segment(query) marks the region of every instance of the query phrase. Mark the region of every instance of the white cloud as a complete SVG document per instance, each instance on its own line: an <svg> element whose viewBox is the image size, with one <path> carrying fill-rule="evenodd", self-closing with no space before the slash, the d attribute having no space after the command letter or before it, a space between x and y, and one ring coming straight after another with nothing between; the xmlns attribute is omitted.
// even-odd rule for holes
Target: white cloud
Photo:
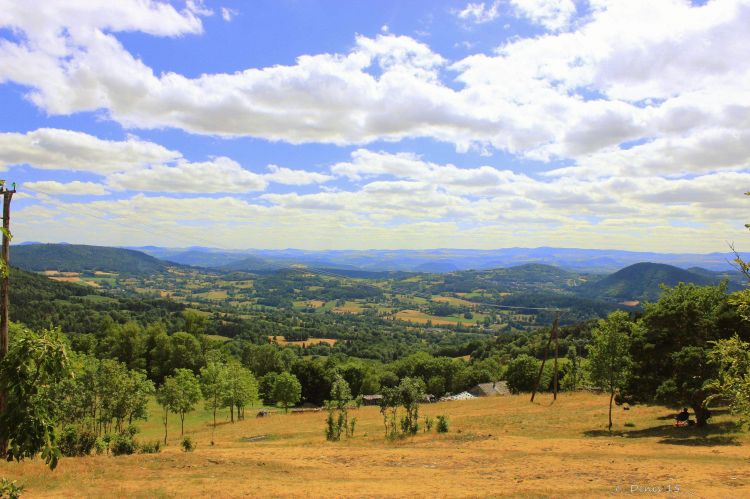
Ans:
<svg viewBox="0 0 750 499"><path fill-rule="evenodd" d="M43 128L25 133L0 133L0 170L14 165L29 164L39 169L48 169L82 171L103 174L124 170L137 169L149 164L171 161L182 157L179 152L169 150L160 145L132 137L122 141L103 140L88 134L68 130Z"/></svg>
<svg viewBox="0 0 750 499"><path fill-rule="evenodd" d="M304 170L295 170L275 165L268 165L268 169L271 173L263 175L264 179L271 182L288 185L304 185L324 183L334 179L330 175Z"/></svg>
<svg viewBox="0 0 750 499"><path fill-rule="evenodd" d="M222 7L221 9L221 13L222 19L226 22L231 22L235 16L236 16L240 13L235 9L228 8L226 7Z"/></svg>
<svg viewBox="0 0 750 499"><path fill-rule="evenodd" d="M491 4L483 2L469 3L462 9L454 12L457 17L462 20L476 24L486 23L494 20L499 17L499 0L495 0Z"/></svg>
<svg viewBox="0 0 750 499"><path fill-rule="evenodd" d="M115 189L122 189L146 192L212 193L241 193L264 190L267 184L262 176L242 168L237 162L225 157L219 157L209 161L196 163L184 161L178 161L174 166L168 165L155 165L148 168L126 172L112 174L107 179L108 185Z"/></svg>
<svg viewBox="0 0 750 499"><path fill-rule="evenodd" d="M66 183L62 183L57 181L36 181L34 182L24 182L23 187L30 190L46 194L57 195L84 195L101 196L109 194L104 185L91 182L74 181Z"/></svg>
<svg viewBox="0 0 750 499"><path fill-rule="evenodd" d="M567 27L576 13L576 6L573 0L509 0L514 10L519 16L527 18L533 22L543 26L549 30L554 31L560 30Z"/></svg>

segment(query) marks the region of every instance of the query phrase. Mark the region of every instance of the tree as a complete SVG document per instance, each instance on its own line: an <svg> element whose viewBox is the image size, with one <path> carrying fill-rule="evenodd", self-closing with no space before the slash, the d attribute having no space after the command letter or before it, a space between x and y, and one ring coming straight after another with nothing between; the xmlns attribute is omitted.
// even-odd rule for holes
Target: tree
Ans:
<svg viewBox="0 0 750 499"><path fill-rule="evenodd" d="M615 393L625 385L631 363L629 355L630 340L635 324L629 320L628 313L621 311L610 313L607 318L599 321L598 326L592 331L592 340L588 347L589 368L592 382L606 390L610 394L609 407L609 423L608 430L612 430L612 409Z"/></svg>
<svg viewBox="0 0 750 499"><path fill-rule="evenodd" d="M418 432L419 406L425 396L425 384L421 379L407 377L402 380L398 388L400 401L406 412L402 422L402 429L404 433L414 435Z"/></svg>
<svg viewBox="0 0 750 499"><path fill-rule="evenodd" d="M535 386L536 378L538 374L540 362L539 360L526 354L521 354L514 358L509 364L505 374L505 378L508 384L509 390L514 393L525 392L529 392L533 390ZM542 382L539 387L544 387L546 383Z"/></svg>
<svg viewBox="0 0 750 499"><path fill-rule="evenodd" d="M50 392L53 386L68 378L71 374L65 339L60 329L44 330L38 334L24 329L17 329L7 354L0 363L0 392L6 394L7 407L0 415L0 440L8 443L5 457L9 460L20 460L33 457L40 452L45 462L51 469L55 468L61 453L57 445L56 427L59 420L58 406Z"/></svg>
<svg viewBox="0 0 750 499"><path fill-rule="evenodd" d="M176 369L173 377L176 388L175 412L180 415L181 423L181 436L184 436L184 421L186 413L195 409L195 406L200 399L201 395L200 385L198 380L190 369Z"/></svg>
<svg viewBox="0 0 750 499"><path fill-rule="evenodd" d="M240 363L235 360L230 360L226 369L226 388L224 398L224 405L230 408L231 421L234 422L234 407L237 411L237 419L244 419L244 410L245 406L255 403L258 399L258 384L251 371L243 367Z"/></svg>
<svg viewBox="0 0 750 499"><path fill-rule="evenodd" d="M288 407L297 403L301 397L301 385L295 376L288 372L284 372L279 375L275 382L273 390L273 396L275 400L281 403L285 410L285 412L288 412Z"/></svg>
<svg viewBox="0 0 750 499"><path fill-rule="evenodd" d="M162 386L156 391L156 400L163 409L162 420L164 427L164 444L167 445L168 427L168 416L169 412L178 412L179 388L174 377L166 377Z"/></svg>
<svg viewBox="0 0 750 499"><path fill-rule="evenodd" d="M224 401L227 390L227 370L225 365L218 362L210 362L204 367L200 369L200 384L202 393L205 400L207 409L212 410L213 416L212 441L213 443L213 435L216 425L216 412L219 408L225 406Z"/></svg>
<svg viewBox="0 0 750 499"><path fill-rule="evenodd" d="M732 337L736 331L744 341L750 338L750 323L743 321L736 307L731 304L724 284L717 286L700 286L682 283L673 288L666 288L658 302L646 305L641 327L636 330L631 344L632 374L624 392L628 399L635 401L655 401L674 406L690 406L694 412L698 426L706 426L709 415L704 403L711 392L706 390L705 383L717 377L717 366L709 362L708 352L711 348L711 342Z"/></svg>
<svg viewBox="0 0 750 499"><path fill-rule="evenodd" d="M720 398L728 401L730 409L733 414L739 415L742 422L747 424L750 420L750 343L743 341L736 335L731 338L713 342L713 346L709 352L709 360L718 367L717 377L707 383L707 388L715 392L707 398L706 404L715 399Z"/></svg>
<svg viewBox="0 0 750 499"><path fill-rule="evenodd" d="M346 435L349 436L348 415L348 407L352 399L352 394L348 383L340 374L336 374L331 389L330 400L326 401L328 412L326 435L327 439L331 441L339 441L343 429Z"/></svg>

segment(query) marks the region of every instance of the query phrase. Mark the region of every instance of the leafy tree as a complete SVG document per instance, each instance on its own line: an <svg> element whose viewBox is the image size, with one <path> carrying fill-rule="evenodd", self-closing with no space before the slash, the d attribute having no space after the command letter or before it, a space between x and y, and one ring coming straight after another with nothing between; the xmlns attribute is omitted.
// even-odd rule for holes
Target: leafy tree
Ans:
<svg viewBox="0 0 750 499"><path fill-rule="evenodd" d="M707 388L715 392L707 399L706 404L717 398L728 400L731 412L740 416L742 422L747 424L750 420L750 343L741 340L736 334L732 338L715 341L708 354L710 362L719 367L717 378L707 382Z"/></svg>
<svg viewBox="0 0 750 499"><path fill-rule="evenodd" d="M348 437L349 436L348 407L352 399L352 395L348 382L338 373L333 380L331 391L331 399L326 402L328 409L328 414L326 434L327 439L331 441L336 441L340 440L342 429Z"/></svg>
<svg viewBox="0 0 750 499"><path fill-rule="evenodd" d="M213 417L212 440L213 443L213 432L216 426L216 412L219 408L224 406L224 400L226 396L227 388L227 370L225 365L218 362L209 362L206 367L201 368L200 375L200 384L202 393L206 403L206 408L212 411Z"/></svg>
<svg viewBox="0 0 750 499"><path fill-rule="evenodd" d="M181 369L179 368L189 369L194 372L198 372L203 363L203 354L200 341L193 335L185 332L178 332L171 336L171 349L170 364L171 370Z"/></svg>
<svg viewBox="0 0 750 499"><path fill-rule="evenodd" d="M538 374L540 364L539 360L526 354L521 354L513 359L508 366L505 375L509 390L514 393L525 392L529 392L533 390ZM540 387L545 386L545 383L541 382Z"/></svg>
<svg viewBox="0 0 750 499"><path fill-rule="evenodd" d="M729 338L737 332L742 340L750 337L749 324L741 319L736 307L731 304L724 285L703 287L690 284L680 284L676 287L665 289L658 302L646 305L641 328L636 329L631 346L632 374L625 393L633 401L657 401L671 405L688 405L694 410L698 426L704 426L707 422L709 415L704 403L710 393L703 384L717 376L717 366L709 362L708 354L712 341Z"/></svg>
<svg viewBox="0 0 750 499"><path fill-rule="evenodd" d="M224 404L230 408L231 421L234 422L234 408L236 408L237 414L237 419L244 419L244 410L245 406L255 403L258 399L258 384L251 371L245 368L237 360L230 360L226 369L226 389L224 397Z"/></svg>
<svg viewBox="0 0 750 499"><path fill-rule="evenodd" d="M561 386L563 390L575 391L580 387L584 379L585 372L583 360L578 354L576 346L572 345L569 348L566 356L568 361L565 368L565 371L561 380Z"/></svg>
<svg viewBox="0 0 750 499"><path fill-rule="evenodd" d="M174 377L166 377L162 386L156 391L156 399L163 411L162 416L162 420L164 427L164 444L167 445L168 427L168 418L169 412L179 412L179 406L180 390L176 380Z"/></svg>
<svg viewBox="0 0 750 499"><path fill-rule="evenodd" d="M176 412L180 415L181 425L181 436L184 436L184 421L186 413L193 411L201 396L200 383L191 370L187 369L176 369L173 377L175 385L175 392L176 396L175 405Z"/></svg>
<svg viewBox="0 0 750 499"><path fill-rule="evenodd" d="M621 311L610 313L607 318L600 320L598 326L592 333L592 341L588 346L589 369L592 382L603 388L610 394L609 407L609 430L612 430L612 409L615 393L625 385L631 363L629 355L630 341L635 325L629 318L628 313Z"/></svg>
<svg viewBox="0 0 750 499"><path fill-rule="evenodd" d="M406 412L402 424L402 428L404 432L409 434L414 435L418 432L419 410L419 406L425 396L425 384L420 378L407 378L402 380L398 388L400 401Z"/></svg>
<svg viewBox="0 0 750 499"><path fill-rule="evenodd" d="M288 407L297 403L301 397L301 385L295 376L285 371L278 376L275 382L273 390L273 396L275 400L282 404L286 412L288 412Z"/></svg>
<svg viewBox="0 0 750 499"><path fill-rule="evenodd" d="M45 462L51 469L55 468L61 454L57 444L56 426L59 420L58 407L50 392L52 386L68 378L71 373L65 341L60 329L44 330L37 334L25 329L15 329L8 352L0 363L0 391L6 394L6 408L0 415L0 441L9 443L5 457L9 460L20 460L33 457L40 452Z"/></svg>

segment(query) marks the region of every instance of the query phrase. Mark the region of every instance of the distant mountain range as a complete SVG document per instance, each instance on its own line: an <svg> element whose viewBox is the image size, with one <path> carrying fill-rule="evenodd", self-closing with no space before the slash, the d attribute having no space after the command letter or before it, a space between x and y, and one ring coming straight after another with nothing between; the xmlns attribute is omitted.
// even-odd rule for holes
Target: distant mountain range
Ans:
<svg viewBox="0 0 750 499"><path fill-rule="evenodd" d="M731 271L733 255L729 253L712 253L708 254L686 253L675 254L613 250L598 250L543 247L539 248L510 248L491 250L436 249L432 250L338 250L317 251L289 249L283 250L224 250L200 247L181 248L131 247L158 258L187 265L250 271L264 270L299 265L332 269L374 271L447 272L472 269L479 270L508 267L531 263L547 264L578 272L611 273L630 265L642 262L663 263L686 269L696 267L712 271Z"/></svg>
<svg viewBox="0 0 750 499"><path fill-rule="evenodd" d="M73 272L107 271L127 275L149 275L162 272L175 265L192 265L224 271L270 272L292 266L301 266L346 276L403 278L406 271L415 272L444 273L446 277L439 279L452 291L478 289L509 289L526 292L565 292L589 299L611 301L647 301L657 299L661 292L660 284L673 286L680 282L708 285L728 280L730 290L741 289L745 284L745 278L728 263L729 255L659 255L689 268L657 262L639 262L609 269L633 258L659 254L595 250L574 250L543 248L532 250L509 249L492 251L474 250L386 251L331 251L319 252L296 250L243 252L216 250L200 247L181 249L146 247L141 250L69 244L27 244L12 246L11 265L22 269L36 272L50 270ZM555 261L552 265L536 261L521 263L529 259L544 259ZM589 255L590 261L584 261L584 255Z"/></svg>

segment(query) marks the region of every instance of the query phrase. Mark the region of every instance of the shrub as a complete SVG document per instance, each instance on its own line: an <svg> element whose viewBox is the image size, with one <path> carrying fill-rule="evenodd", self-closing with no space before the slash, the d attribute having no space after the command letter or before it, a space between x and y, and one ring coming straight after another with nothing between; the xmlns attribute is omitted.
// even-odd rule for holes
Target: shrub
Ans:
<svg viewBox="0 0 750 499"><path fill-rule="evenodd" d="M132 455L137 449L137 445L132 435L127 432L118 434L112 439L111 446L111 451L114 456L125 455Z"/></svg>
<svg viewBox="0 0 750 499"><path fill-rule="evenodd" d="M437 415L437 422L436 431L439 433L447 433L449 430L449 425L447 417L443 415L439 415L438 417Z"/></svg>
<svg viewBox="0 0 750 499"><path fill-rule="evenodd" d="M145 442L139 445L139 453L144 454L153 454L161 452L161 442L158 440L150 442Z"/></svg>
<svg viewBox="0 0 750 499"><path fill-rule="evenodd" d="M59 448L62 454L67 457L75 457L89 455L95 446L97 438L95 433L88 429L79 427L72 425L66 425L62 430L59 441Z"/></svg>
<svg viewBox="0 0 750 499"><path fill-rule="evenodd" d="M109 435L105 435L105 436L97 438L94 446L96 454L99 455L103 454L109 450L110 439Z"/></svg>
<svg viewBox="0 0 750 499"><path fill-rule="evenodd" d="M425 416L424 419L424 431L426 432L430 432L434 424L434 420L433 418L429 416Z"/></svg>
<svg viewBox="0 0 750 499"><path fill-rule="evenodd" d="M634 427L636 426L635 423L631 422L627 422L623 425L626 427Z"/></svg>
<svg viewBox="0 0 750 499"><path fill-rule="evenodd" d="M15 499L21 498L20 497L24 487L23 485L17 485L16 481L11 481L3 477L0 481L0 498Z"/></svg>
<svg viewBox="0 0 750 499"><path fill-rule="evenodd" d="M357 419L358 418L354 417L350 420L349 425L349 436L352 437L354 436L355 429L356 427Z"/></svg>
<svg viewBox="0 0 750 499"><path fill-rule="evenodd" d="M184 452L191 452L195 449L196 445L189 436L185 436L181 442L181 446Z"/></svg>

